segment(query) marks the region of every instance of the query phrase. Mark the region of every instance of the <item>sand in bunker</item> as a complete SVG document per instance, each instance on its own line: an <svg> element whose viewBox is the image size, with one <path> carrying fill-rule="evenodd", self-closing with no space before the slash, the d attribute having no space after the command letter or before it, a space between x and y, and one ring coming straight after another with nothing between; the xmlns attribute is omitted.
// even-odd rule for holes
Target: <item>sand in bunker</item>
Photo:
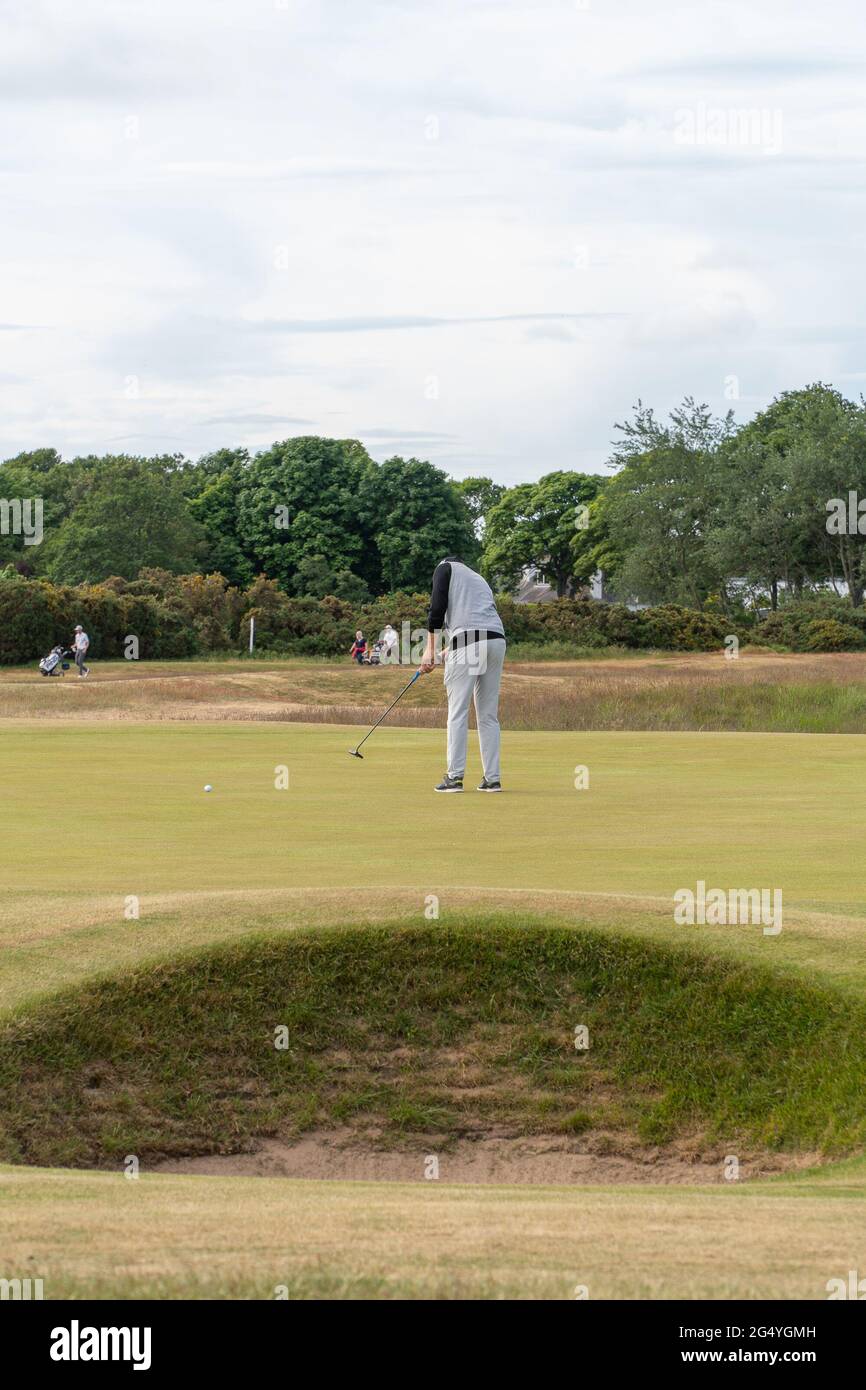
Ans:
<svg viewBox="0 0 866 1390"><path fill-rule="evenodd" d="M155 1165L160 1172L229 1176L233 1175L369 1181L425 1181L433 1177L457 1183L546 1184L590 1184L639 1183L691 1185L731 1182L728 1155L698 1158L669 1150L642 1150L640 1155L593 1151L564 1136L509 1137L492 1135L460 1139L438 1148L434 1138L419 1142L417 1148L386 1149L359 1142L357 1132L315 1131L293 1140L265 1139L250 1153L173 1158ZM763 1155L739 1156L739 1181L810 1166L816 1163L816 1155Z"/></svg>

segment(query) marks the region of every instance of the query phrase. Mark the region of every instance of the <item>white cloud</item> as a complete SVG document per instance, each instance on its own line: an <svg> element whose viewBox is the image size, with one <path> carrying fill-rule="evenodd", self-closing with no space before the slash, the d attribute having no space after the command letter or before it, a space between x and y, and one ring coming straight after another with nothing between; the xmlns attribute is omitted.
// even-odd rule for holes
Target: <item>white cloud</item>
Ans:
<svg viewBox="0 0 866 1390"><path fill-rule="evenodd" d="M0 267L0 456L50 443L69 453L107 447L200 452L225 444L257 447L296 431L360 435L378 458L397 451L420 453L459 474L484 470L507 482L557 467L602 467L614 426L639 395L663 411L690 393L723 411L726 378L737 376L745 415L778 391L817 378L859 383L863 361L864 290L857 230L863 219L864 118L861 96L866 41L856 0L675 3L671 0L593 0L586 10L570 0L445 0L435 5L384 0L78 0L37 0L0 16Z"/></svg>

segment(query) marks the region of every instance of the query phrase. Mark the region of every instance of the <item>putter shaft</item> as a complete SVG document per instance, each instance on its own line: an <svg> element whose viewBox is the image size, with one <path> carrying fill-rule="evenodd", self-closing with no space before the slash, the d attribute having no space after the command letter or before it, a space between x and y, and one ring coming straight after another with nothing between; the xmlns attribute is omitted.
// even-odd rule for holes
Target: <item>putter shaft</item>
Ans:
<svg viewBox="0 0 866 1390"><path fill-rule="evenodd" d="M375 730L379 726L402 697L420 677L423 672L419 669L403 689L398 694L384 712L359 743L354 750L350 750L350 755L358 757L363 760L363 755L358 751Z"/></svg>

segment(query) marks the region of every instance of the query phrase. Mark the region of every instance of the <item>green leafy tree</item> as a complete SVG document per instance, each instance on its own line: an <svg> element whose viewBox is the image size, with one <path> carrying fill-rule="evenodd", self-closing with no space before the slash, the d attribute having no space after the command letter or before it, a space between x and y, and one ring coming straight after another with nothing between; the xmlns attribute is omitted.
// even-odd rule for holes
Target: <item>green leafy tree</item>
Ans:
<svg viewBox="0 0 866 1390"><path fill-rule="evenodd" d="M487 513L483 557L484 572L499 589L515 589L523 569L533 568L555 587L560 598L589 579L595 567L592 554L589 508L603 485L602 478L568 471L557 471L542 477L538 482L521 484L507 490Z"/></svg>
<svg viewBox="0 0 866 1390"><path fill-rule="evenodd" d="M710 596L724 589L724 569L715 548L708 544L721 504L718 452L733 431L733 415L714 420L708 408L688 398L671 415L668 425L657 420L651 410L638 403L631 420L617 426L620 434L611 463L620 470L607 485L599 511L614 587L625 597L631 596L651 602L674 602L700 608Z"/></svg>
<svg viewBox="0 0 866 1390"><path fill-rule="evenodd" d="M479 540L483 541L486 515L502 497L506 490L504 485L493 482L489 477L477 476L455 481L453 484L465 503L471 517L475 533Z"/></svg>
<svg viewBox="0 0 866 1390"><path fill-rule="evenodd" d="M808 559L809 579L829 580L836 590L840 580L845 582L851 607L861 608L866 588L866 406L862 401L856 405L847 401L837 410L827 432L803 432L792 449L789 462L798 509L799 528Z"/></svg>
<svg viewBox="0 0 866 1390"><path fill-rule="evenodd" d="M729 575L742 577L754 588L768 593L773 610L778 606L780 589L797 599L812 584L845 579L853 605L859 606L863 596L863 537L846 531L834 536L827 528L827 502L834 497L847 499L850 488L866 496L866 456L863 406L845 400L840 393L820 382L797 391L783 393L730 439L720 451L722 502L712 543L719 562Z"/></svg>
<svg viewBox="0 0 866 1390"><path fill-rule="evenodd" d="M365 603L370 597L369 589L363 580L348 570L334 572L323 556L318 555L304 558L299 564L295 581L295 593L301 596L319 599L331 596L355 603Z"/></svg>
<svg viewBox="0 0 866 1390"><path fill-rule="evenodd" d="M195 570L201 551L201 530L189 513L174 457L149 459L119 456L74 460L69 514L44 542L44 566L47 577L60 584L96 583L114 574L131 580L143 566L155 566L177 573Z"/></svg>
<svg viewBox="0 0 866 1390"><path fill-rule="evenodd" d="M55 449L46 448L20 454L0 465L0 498L7 500L29 500L31 504L41 500L43 535L50 535L69 512L71 485L74 471L71 465L64 464ZM25 544L24 536L11 533L5 535L0 532L0 566L12 563L26 573L41 573L44 551L42 545Z"/></svg>
<svg viewBox="0 0 866 1390"><path fill-rule="evenodd" d="M314 555L322 558L332 573L350 571L369 583L377 578L379 564L363 499L377 467L357 441L343 441L310 436L285 440L254 456L246 470L238 499L237 536L244 553L251 557L257 570L278 582L286 592L293 592L301 561Z"/></svg>
<svg viewBox="0 0 866 1390"><path fill-rule="evenodd" d="M252 557L245 552L238 530L238 499L249 465L249 453L245 448L217 450L183 471L184 488L189 500L190 514L202 528L205 548L203 564L208 571L221 573L231 584L243 587L250 583L256 573Z"/></svg>
<svg viewBox="0 0 866 1390"><path fill-rule="evenodd" d="M425 591L436 565L447 553L459 554L470 564L475 562L479 549L473 528L471 513L457 488L442 471L425 461L395 457L387 460L366 479L362 499L364 510L371 517L372 537L379 559L379 591Z"/></svg>

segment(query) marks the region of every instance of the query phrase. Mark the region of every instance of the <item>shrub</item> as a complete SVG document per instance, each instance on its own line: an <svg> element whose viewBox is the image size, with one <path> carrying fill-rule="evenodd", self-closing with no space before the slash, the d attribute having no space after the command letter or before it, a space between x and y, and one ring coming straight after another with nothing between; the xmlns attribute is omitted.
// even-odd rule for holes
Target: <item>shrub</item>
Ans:
<svg viewBox="0 0 866 1390"><path fill-rule="evenodd" d="M30 662L61 641L69 641L75 623L81 621L90 634L94 657L117 658L123 655L126 636L137 635L142 659L166 659L212 652L241 652L247 649L250 617L256 620L256 650L265 653L337 657L346 656L358 627L372 640L389 621L400 632L405 622L413 632L426 628L429 595L397 591L359 604L333 594L320 599L288 596L273 580L260 576L243 592L217 574L177 576L157 569L142 570L133 582L113 576L99 585L55 586L42 579L28 579L9 568L0 572L0 663ZM753 628L742 620L671 604L637 610L587 599L560 599L544 604L519 604L507 595L496 600L512 648L558 653L562 659L602 648L719 651L730 634L793 651L841 651L866 649L866 614L833 595L818 595L788 604Z"/></svg>
<svg viewBox="0 0 866 1390"><path fill-rule="evenodd" d="M805 650L817 652L831 652L861 650L866 646L866 635L859 628L847 623L843 623L831 618L810 621L805 628Z"/></svg>
<svg viewBox="0 0 866 1390"><path fill-rule="evenodd" d="M792 651L855 650L864 644L837 646L816 646L810 644L823 639L811 629L828 624L846 629L846 633L828 633L825 640L852 641L849 630L866 637L866 610L853 608L846 600L830 594L822 594L786 604L776 612L769 614L755 630L755 640L762 643L782 647Z"/></svg>
<svg viewBox="0 0 866 1390"><path fill-rule="evenodd" d="M794 650L802 650L802 629L804 625L799 618L789 611L781 610L769 614L755 629L755 640L762 645L776 646Z"/></svg>
<svg viewBox="0 0 866 1390"><path fill-rule="evenodd" d="M737 630L731 621L717 614L688 609L674 605L664 605L642 611L644 629L650 639L647 645L674 651L706 651L715 650L723 646L726 637Z"/></svg>
<svg viewBox="0 0 866 1390"><path fill-rule="evenodd" d="M221 574L181 576L172 604L175 611L192 625L202 649L209 651L227 650L234 646L237 640L244 600L238 589L230 585Z"/></svg>
<svg viewBox="0 0 866 1390"><path fill-rule="evenodd" d="M26 580L17 575L11 577L5 572L0 584L0 663L10 664L27 660L37 655L44 655L59 639L55 611L54 592L52 586L41 581Z"/></svg>
<svg viewBox="0 0 866 1390"><path fill-rule="evenodd" d="M114 660L123 656L128 635L139 637L141 658L166 659L195 655L199 647L194 627L152 594L124 593L116 581L90 586L55 586L43 580L4 579L0 580L0 664L22 663L38 659L55 645L70 642L75 624L80 621L90 635L93 654Z"/></svg>

